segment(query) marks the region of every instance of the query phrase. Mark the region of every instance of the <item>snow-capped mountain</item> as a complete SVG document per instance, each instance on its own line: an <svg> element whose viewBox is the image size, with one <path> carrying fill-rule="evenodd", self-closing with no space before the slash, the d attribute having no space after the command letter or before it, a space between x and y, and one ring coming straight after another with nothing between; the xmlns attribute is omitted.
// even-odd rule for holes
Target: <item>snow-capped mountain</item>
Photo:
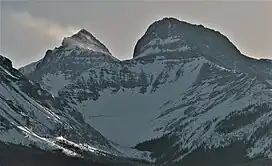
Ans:
<svg viewBox="0 0 272 166"><path fill-rule="evenodd" d="M103 44L84 29L69 38L65 38L60 47L48 51L43 59L38 62L20 69L30 80L38 82L42 87L64 103L63 107L68 107L82 116L82 121L97 130L107 139L125 147L134 147L143 151L149 151L158 165L180 164L196 166L200 163L204 165L239 165L249 161L256 162L255 159L272 158L271 145L272 141L271 128L272 121L271 102L272 90L271 79L272 64L267 60L257 60L245 56L224 36L218 32L199 25L194 25L171 18L165 18L150 25L144 35L136 44L133 59L124 61L119 61L112 56Z"/></svg>
<svg viewBox="0 0 272 166"><path fill-rule="evenodd" d="M1 131L0 140L12 143L19 143L28 145L31 141L44 144L49 143L48 139L53 139L60 136L64 136L74 141L82 140L89 141L85 143L90 143L94 140L93 144L104 144L105 147L109 146L105 138L98 132L81 120L81 115L69 108L63 109L62 108L65 103L54 97L49 93L41 88L39 85L32 82L27 79L19 72L13 68L10 60L0 55L1 89L1 107L0 105L1 113ZM27 135L31 139L25 137Z"/></svg>
<svg viewBox="0 0 272 166"><path fill-rule="evenodd" d="M113 63L117 61L117 59L113 57L106 47L102 44L93 36L85 30L80 30L79 32L71 37L64 38L61 46L53 50L48 50L44 58L43 59L24 68L19 70L26 75L31 79L35 80L41 83L42 87L50 91L52 95L57 95L58 91L68 84L71 80L75 80L81 73L87 70L93 66L101 66Z"/></svg>
<svg viewBox="0 0 272 166"><path fill-rule="evenodd" d="M65 101L53 96L49 93L40 87L40 85L29 80L18 71L12 67L12 64L10 60L0 55L0 138L0 144L5 143L11 145L25 146L23 148L32 147L36 147L46 151L54 151L59 150L70 156L84 157L88 158L90 155L92 159L96 156L102 160L116 158L120 159L125 158L129 159L132 158L136 160L141 159L141 160L148 159L148 152L142 152L126 147L122 147L108 140L96 130L84 121L82 115L72 108L67 105ZM4 154L0 154L1 159Z"/></svg>

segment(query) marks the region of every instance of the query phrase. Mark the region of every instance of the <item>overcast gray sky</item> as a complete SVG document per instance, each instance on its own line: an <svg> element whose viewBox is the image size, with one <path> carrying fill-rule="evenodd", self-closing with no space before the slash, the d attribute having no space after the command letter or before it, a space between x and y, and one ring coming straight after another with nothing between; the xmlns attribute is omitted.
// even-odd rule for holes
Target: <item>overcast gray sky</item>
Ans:
<svg viewBox="0 0 272 166"><path fill-rule="evenodd" d="M262 57L267 58L272 58L272 1L228 1L191 2L177 1L173 2L153 1L95 1L70 1L64 0L52 1L35 1L13 0L5 1L2 0L1 4L0 49L0 53L12 60L15 67L20 67L34 61L41 59L44 55L46 50L59 46L64 36L70 36L78 30L84 28L88 30L107 46L113 55L120 59L127 59L132 57L134 47L138 39L142 36L149 25L156 20L170 16L193 23L202 24L208 27L215 29L228 36L243 53L249 56L258 58Z"/></svg>

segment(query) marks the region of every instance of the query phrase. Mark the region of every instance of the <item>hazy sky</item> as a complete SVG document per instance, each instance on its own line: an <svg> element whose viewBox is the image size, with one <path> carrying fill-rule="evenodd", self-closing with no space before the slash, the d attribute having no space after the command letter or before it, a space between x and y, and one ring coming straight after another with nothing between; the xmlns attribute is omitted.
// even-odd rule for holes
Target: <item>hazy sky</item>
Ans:
<svg viewBox="0 0 272 166"><path fill-rule="evenodd" d="M15 67L19 67L40 59L44 56L46 50L59 46L64 36L70 36L78 30L84 28L89 31L108 47L112 54L120 59L130 59L133 53L133 49L138 39L142 36L149 25L156 20L166 17L172 16L182 20L203 25L215 29L228 36L231 41L246 55L258 58L263 57L272 59L272 1L224 1L212 1L206 2L202 1L194 2L175 1L171 2L155 1L101 1L72 1L64 0L52 1L41 1L37 0L33 1L15 0L4 1L0 2L1 11L0 14L1 18L0 35L0 53L12 60Z"/></svg>

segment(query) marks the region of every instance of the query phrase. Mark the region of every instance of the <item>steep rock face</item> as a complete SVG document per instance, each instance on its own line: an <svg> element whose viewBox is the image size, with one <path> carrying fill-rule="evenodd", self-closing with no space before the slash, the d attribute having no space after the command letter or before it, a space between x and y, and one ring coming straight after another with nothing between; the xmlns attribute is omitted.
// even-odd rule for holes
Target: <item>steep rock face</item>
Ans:
<svg viewBox="0 0 272 166"><path fill-rule="evenodd" d="M8 59L4 57L1 55L0 56L0 64L6 68L11 69L12 67L12 62Z"/></svg>
<svg viewBox="0 0 272 166"><path fill-rule="evenodd" d="M26 72L27 77L34 81L38 81L43 87L66 103L66 105L80 113L83 117L84 122L92 126L100 132L108 139L124 146L134 146L138 149L150 151L158 164L170 164L174 163L198 166L191 157L204 161L209 156L211 162L205 165L218 165L217 152L223 155L222 160L226 160L224 164L229 165L242 163L250 158L271 157L270 145L272 140L270 132L271 126L271 102L272 88L270 84L272 67L270 61L252 59L242 55L239 51L226 37L215 31L207 28L186 23L173 18L165 18L150 25L144 36L138 41L134 51L134 58L126 61L118 61L107 54L95 52L77 47L69 47L65 45L48 52L32 72ZM227 153L233 154L233 160L228 160ZM152 146L157 143L160 147Z"/></svg>

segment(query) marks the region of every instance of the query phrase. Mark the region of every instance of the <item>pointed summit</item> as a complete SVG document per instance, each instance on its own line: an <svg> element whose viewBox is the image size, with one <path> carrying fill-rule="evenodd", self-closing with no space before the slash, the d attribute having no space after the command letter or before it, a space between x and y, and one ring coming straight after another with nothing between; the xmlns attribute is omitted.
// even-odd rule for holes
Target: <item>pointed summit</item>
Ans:
<svg viewBox="0 0 272 166"><path fill-rule="evenodd" d="M78 47L82 49L87 49L96 52L100 52L108 55L112 55L111 54L108 49L107 49L105 45L104 45L89 32L87 30L83 29L82 29L75 34L70 37L65 37L62 42L62 46L71 47Z"/></svg>
<svg viewBox="0 0 272 166"><path fill-rule="evenodd" d="M83 34L87 35L91 37L94 37L92 34L85 29L81 29L77 34Z"/></svg>

